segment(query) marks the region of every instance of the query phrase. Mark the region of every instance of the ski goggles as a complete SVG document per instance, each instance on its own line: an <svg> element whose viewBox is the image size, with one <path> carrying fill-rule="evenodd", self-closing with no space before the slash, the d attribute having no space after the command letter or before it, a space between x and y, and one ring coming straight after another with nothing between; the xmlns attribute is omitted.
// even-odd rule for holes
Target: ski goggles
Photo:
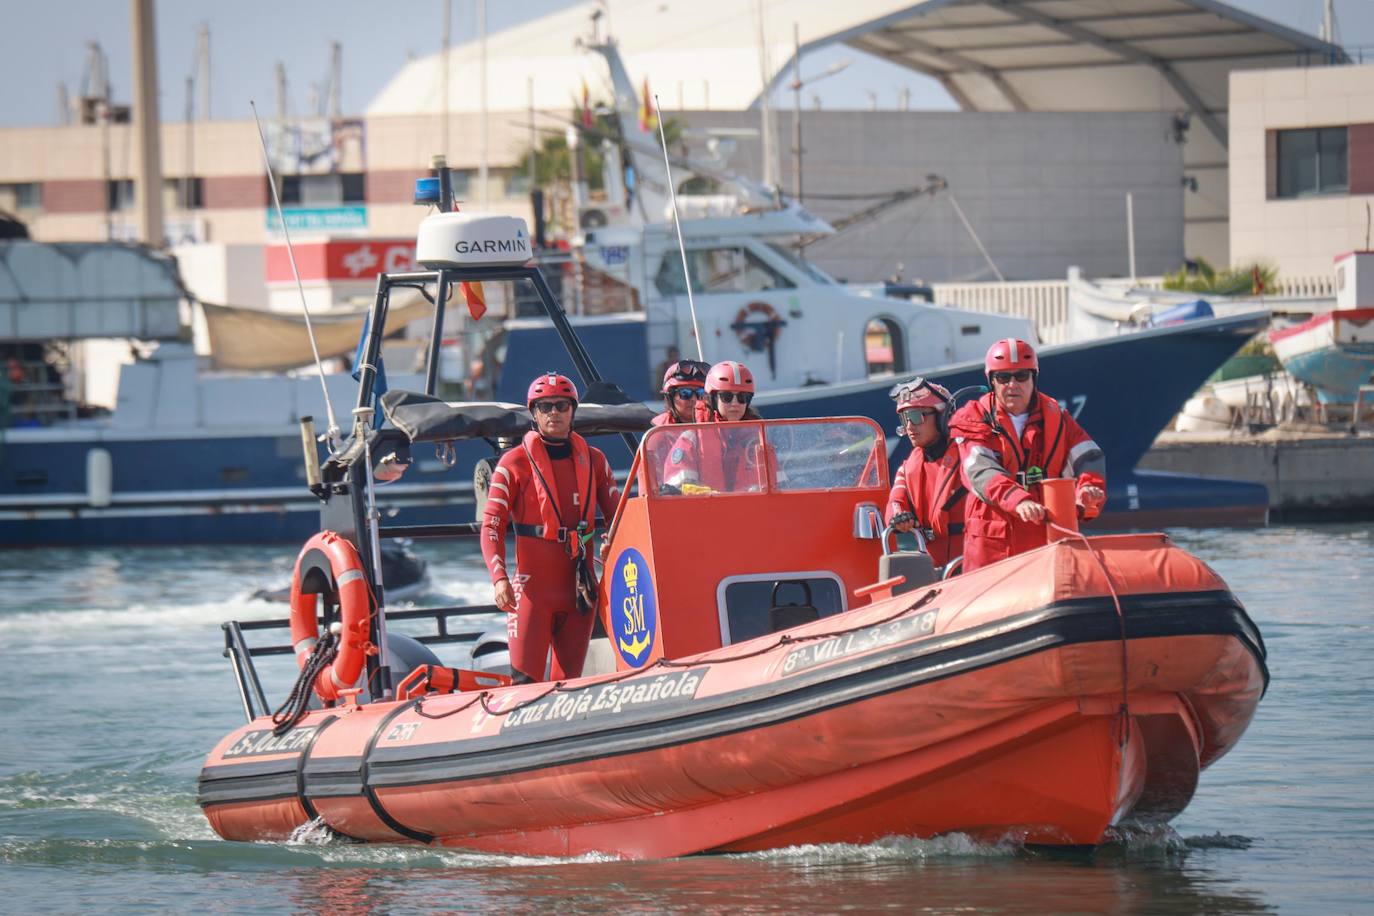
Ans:
<svg viewBox="0 0 1374 916"><path fill-rule="evenodd" d="M1025 382L1029 380L1033 374L1032 370L1024 369L1023 370L1007 371L995 371L990 374L990 379L995 383L1004 385L1009 383L1013 380L1020 382Z"/></svg>
<svg viewBox="0 0 1374 916"><path fill-rule="evenodd" d="M672 390L672 395L679 400L692 400L704 397L705 393L704 388L677 388Z"/></svg>
<svg viewBox="0 0 1374 916"><path fill-rule="evenodd" d="M669 380L682 381L704 381L710 368L708 363L692 360L681 360L673 365Z"/></svg>
<svg viewBox="0 0 1374 916"><path fill-rule="evenodd" d="M536 412L547 415L557 412L562 413L569 411L572 406L572 401L565 399L547 399L536 401L533 406Z"/></svg>
<svg viewBox="0 0 1374 916"><path fill-rule="evenodd" d="M721 402L726 404L737 403L747 406L752 401L753 394L746 392L737 392L723 391L716 394Z"/></svg>
<svg viewBox="0 0 1374 916"><path fill-rule="evenodd" d="M919 427L927 420L932 418L936 415L934 411L918 409L913 408L901 411L898 415L901 426L912 425L910 426Z"/></svg>

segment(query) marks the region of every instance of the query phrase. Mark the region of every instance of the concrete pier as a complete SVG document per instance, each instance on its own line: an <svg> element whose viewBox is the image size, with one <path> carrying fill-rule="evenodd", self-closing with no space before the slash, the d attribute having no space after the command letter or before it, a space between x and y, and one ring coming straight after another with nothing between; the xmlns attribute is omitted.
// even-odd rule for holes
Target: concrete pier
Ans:
<svg viewBox="0 0 1374 916"><path fill-rule="evenodd" d="M1275 428L1259 434L1163 432L1138 468L1251 481L1264 484L1269 491L1271 519L1293 521L1374 518L1374 434L1367 432L1355 435L1325 427Z"/></svg>

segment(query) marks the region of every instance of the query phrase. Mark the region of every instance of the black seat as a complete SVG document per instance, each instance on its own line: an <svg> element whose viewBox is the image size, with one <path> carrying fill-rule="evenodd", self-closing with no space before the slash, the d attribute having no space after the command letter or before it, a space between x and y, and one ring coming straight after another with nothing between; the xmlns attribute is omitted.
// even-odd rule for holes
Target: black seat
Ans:
<svg viewBox="0 0 1374 916"><path fill-rule="evenodd" d="M769 633L774 633L820 619L821 613L812 603L812 596L809 584L799 580L781 580L774 584L770 600L771 607L769 611ZM804 603L779 605L778 600L778 592L781 587L788 584L799 586L805 593Z"/></svg>

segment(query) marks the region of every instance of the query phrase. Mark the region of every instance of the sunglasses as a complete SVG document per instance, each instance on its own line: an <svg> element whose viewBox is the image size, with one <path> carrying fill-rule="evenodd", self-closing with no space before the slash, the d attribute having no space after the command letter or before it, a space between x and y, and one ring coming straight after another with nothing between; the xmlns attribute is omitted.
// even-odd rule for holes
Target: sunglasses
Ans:
<svg viewBox="0 0 1374 916"><path fill-rule="evenodd" d="M565 399L560 399L556 400L541 400L534 403L535 410L539 413L547 415L555 412L562 413L569 411L572 406L572 401Z"/></svg>
<svg viewBox="0 0 1374 916"><path fill-rule="evenodd" d="M721 402L726 404L737 403L744 405L748 405L751 401L753 396L752 393L723 391L716 393Z"/></svg>
<svg viewBox="0 0 1374 916"><path fill-rule="evenodd" d="M926 420L935 417L935 412L915 409L909 409L899 412L899 419L902 425L910 425L920 427Z"/></svg>
<svg viewBox="0 0 1374 916"><path fill-rule="evenodd" d="M703 397L705 393L703 388L678 388L673 390L673 396L681 400L691 400Z"/></svg>
<svg viewBox="0 0 1374 916"><path fill-rule="evenodd" d="M1017 370L1015 371L1000 371L991 373L990 378L995 383L1004 385L1010 383L1013 379L1018 382L1025 382L1029 380L1033 374L1031 370Z"/></svg>

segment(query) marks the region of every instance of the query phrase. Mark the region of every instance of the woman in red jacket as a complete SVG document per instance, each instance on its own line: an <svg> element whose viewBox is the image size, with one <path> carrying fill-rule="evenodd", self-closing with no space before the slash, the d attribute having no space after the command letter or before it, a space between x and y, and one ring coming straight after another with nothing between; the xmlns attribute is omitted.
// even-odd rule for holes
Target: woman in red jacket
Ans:
<svg viewBox="0 0 1374 916"><path fill-rule="evenodd" d="M1075 477L1080 518L1095 518L1105 500L1105 460L1102 450L1055 400L1037 391L1038 359L1030 343L1010 338L995 342L985 356L985 373L993 392L961 408L951 421L951 431L959 445L964 482L976 499L969 500L966 512L964 567L967 571L1046 544L1046 516L1039 481L1061 477Z"/></svg>
<svg viewBox="0 0 1374 916"><path fill-rule="evenodd" d="M579 397L574 384L565 376L549 373L538 377L528 389L527 404L538 428L526 434L519 446L506 451L494 469L484 512L482 549L494 586L495 605L507 613L508 643L515 682L543 681L551 644L553 651L552 677L556 680L580 676L594 622L595 582L591 575L590 556L598 505L605 520L612 518L619 496L606 456L571 429ZM516 574L507 573L505 541L508 523L516 533Z"/></svg>
<svg viewBox="0 0 1374 916"><path fill-rule="evenodd" d="M664 375L661 389L665 410L652 419L653 427L701 422L697 415L697 407L706 397L705 385L709 367L706 363L693 360L680 360L669 365ZM663 434L648 437L646 451L643 457L644 467L657 471L663 468L675 440L674 435Z"/></svg>
<svg viewBox="0 0 1374 916"><path fill-rule="evenodd" d="M759 419L759 415L749 408L756 389L751 371L741 362L726 360L712 366L706 376L705 388L710 413L700 421L717 423L710 428L685 430L674 442L663 465L662 483L689 492L694 489L722 492L755 492L766 486L765 469L760 459L760 435L757 425L735 430L730 425L744 419Z"/></svg>
<svg viewBox="0 0 1374 916"><path fill-rule="evenodd" d="M899 419L898 432L905 434L912 446L912 452L895 475L885 515L886 523L903 533L919 526L935 566L943 566L963 554L965 502L968 492L961 479L958 451L950 441L946 424L952 401L950 393L940 385L918 378L899 389L896 395L896 408Z"/></svg>

